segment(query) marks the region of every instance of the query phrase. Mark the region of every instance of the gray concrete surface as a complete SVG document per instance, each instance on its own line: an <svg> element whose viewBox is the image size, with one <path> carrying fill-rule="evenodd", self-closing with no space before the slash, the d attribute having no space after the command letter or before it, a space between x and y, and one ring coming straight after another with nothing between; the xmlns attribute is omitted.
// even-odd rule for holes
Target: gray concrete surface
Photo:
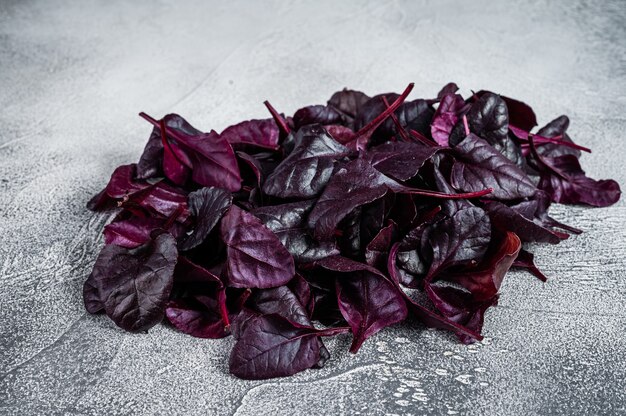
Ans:
<svg viewBox="0 0 626 416"><path fill-rule="evenodd" d="M325 368L286 379L256 382L237 380L227 373L227 359L233 340L197 340L160 325L145 335L126 334L105 318L85 314L80 289L102 244L99 233L109 218L93 215L83 207L90 196L104 185L115 165L137 160L151 129L136 113L143 110L156 116L178 111L201 129L220 129L241 119L266 116L262 101L269 98L278 109L290 113L303 104L322 103L336 90L347 86L371 93L402 89L410 80L416 82L414 96L433 96L444 83L454 79L467 94L470 89L490 89L532 103L542 124L563 113L572 116L571 136L595 151L582 159L588 173L597 178L611 177L626 185L624 138L626 131L626 4L622 1L586 2L577 1L365 2L254 2L156 1L152 2L0 0L0 415L281 415L387 414L588 415L626 414L626 204L600 209L559 207L554 216L586 231L556 247L536 247L538 262L550 277L546 285L523 273L511 273L504 282L500 306L487 313L484 343L464 347L447 334L411 324L388 329L368 341L357 356L347 353L348 336L327 343L333 357Z"/></svg>

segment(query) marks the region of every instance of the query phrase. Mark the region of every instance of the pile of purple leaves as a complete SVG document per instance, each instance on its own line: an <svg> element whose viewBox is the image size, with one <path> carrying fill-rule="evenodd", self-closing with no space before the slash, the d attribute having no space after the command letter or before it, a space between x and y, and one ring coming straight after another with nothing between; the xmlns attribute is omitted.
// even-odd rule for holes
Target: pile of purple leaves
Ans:
<svg viewBox="0 0 626 416"><path fill-rule="evenodd" d="M616 181L588 179L579 163L580 152L590 150L574 143L567 133L569 119L562 115L532 134L538 120L526 103L482 90L464 100L454 83L446 85L434 99L407 100L412 84L401 94L389 93L370 97L359 91L345 90L333 94L327 104L302 107L291 117L284 117L266 102L272 118L240 122L219 133L199 131L176 113L158 120L140 113L154 127L138 163L117 167L105 189L87 204L94 211L119 210L104 232L105 244L84 287L84 302L89 313L105 312L118 326L130 331L145 331L165 319L177 330L200 338L221 338L232 334L236 340L229 362L231 373L241 378L256 379L285 376L310 368L323 366L330 356L321 338L351 332L354 354L368 337L411 316L429 326L450 330L466 344L480 339L485 310L496 303L503 277L511 267L525 269L545 281L523 243L557 243L581 231L550 218L547 211L552 202L603 207L619 201L620 189Z"/></svg>

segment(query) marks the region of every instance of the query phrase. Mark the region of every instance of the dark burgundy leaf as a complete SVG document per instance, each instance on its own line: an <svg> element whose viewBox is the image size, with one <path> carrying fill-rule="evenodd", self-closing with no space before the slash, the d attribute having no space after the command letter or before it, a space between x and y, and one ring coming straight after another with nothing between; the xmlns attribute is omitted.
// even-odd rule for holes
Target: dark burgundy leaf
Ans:
<svg viewBox="0 0 626 416"><path fill-rule="evenodd" d="M230 192L221 188L206 187L194 192L190 193L188 197L189 210L195 219L195 225L192 231L188 233L179 241L179 249L183 251L192 249L202 243L232 203L232 197Z"/></svg>
<svg viewBox="0 0 626 416"><path fill-rule="evenodd" d="M142 154L137 164L136 173L136 178L145 180L162 176L163 148L160 129L156 127L154 127Z"/></svg>
<svg viewBox="0 0 626 416"><path fill-rule="evenodd" d="M169 120L165 125L167 137L166 141L169 145L175 158L191 169L193 181L202 186L211 186L220 187L232 191L238 191L241 186L241 179L233 149L228 141L214 131L203 133L195 129L179 116L175 115L170 115L163 119ZM159 122L142 113L143 117L155 126L160 126Z"/></svg>
<svg viewBox="0 0 626 416"><path fill-rule="evenodd" d="M134 249L129 249L109 244L103 248L84 287L84 296L87 309L93 313L103 309L110 318L119 326L130 331L138 331L147 330L162 320L172 285L174 269L177 259L176 241L170 234L162 233L144 245Z"/></svg>
<svg viewBox="0 0 626 416"><path fill-rule="evenodd" d="M413 314L419 318L423 323L431 327L452 331L453 332L464 339L472 339L481 340L482 336L478 333L450 320L423 304L427 299L423 294L419 300L412 297L402 289L397 271L395 261L400 243L395 243L391 248L388 260L388 271L392 281L404 298ZM418 292L413 289L412 293Z"/></svg>
<svg viewBox="0 0 626 416"><path fill-rule="evenodd" d="M423 237L432 251L432 262L426 278L431 278L446 267L479 262L485 252L491 237L490 219L484 211L476 206L457 210L453 215L434 224L427 229Z"/></svg>
<svg viewBox="0 0 626 416"><path fill-rule="evenodd" d="M497 303L497 295L485 301L475 301L469 292L452 286L442 286L426 285L426 293L435 306L448 320L457 324L472 332L479 334L481 333L484 321L484 314L487 309ZM462 342L468 344L480 339L483 337L478 337L464 333L457 333L457 335Z"/></svg>
<svg viewBox="0 0 626 416"><path fill-rule="evenodd" d="M559 137L559 140L570 143L574 143L570 137L566 132L569 126L570 121L568 117L563 115L553 120L543 127L537 132L537 135L543 137L552 138ZM581 150L567 146L560 145L556 143L543 143L541 144L537 144L537 150L539 154L551 157L555 157L569 154L577 157L581 157Z"/></svg>
<svg viewBox="0 0 626 416"><path fill-rule="evenodd" d="M501 142L507 139L509 122L508 117L508 110L505 101L499 96L495 94L487 92L476 101L472 105L467 115L467 121L471 132L486 140L491 145ZM455 146L467 135L464 131L463 123L459 121L455 127L450 137L450 145Z"/></svg>
<svg viewBox="0 0 626 416"><path fill-rule="evenodd" d="M293 151L279 164L270 176L266 180L262 190L269 195L284 198L296 197L301 198L306 198L318 195L330 179L334 168L335 160L347 154L348 149L336 141L319 125L307 125L298 130L296 137L296 145Z"/></svg>
<svg viewBox="0 0 626 416"><path fill-rule="evenodd" d="M521 249L521 240L513 233L507 232L498 242L492 253L487 254L482 262L474 269L461 271L461 272L448 273L440 279L459 284L471 293L474 301L486 301L497 295L504 277L513 263Z"/></svg>
<svg viewBox="0 0 626 416"><path fill-rule="evenodd" d="M86 206L90 209L97 211L114 207L114 200L118 200L138 192L153 185L149 182L141 180L135 180L137 164L121 165L114 171L105 189L91 199Z"/></svg>
<svg viewBox="0 0 626 416"><path fill-rule="evenodd" d="M339 125L325 125L324 127L330 136L335 140L341 144L346 145L355 139L355 135L354 131L347 127Z"/></svg>
<svg viewBox="0 0 626 416"><path fill-rule="evenodd" d="M459 159L454 163L451 175L452 185L457 189L464 192L476 192L486 188L492 188L493 190L489 197L504 200L520 199L534 196L537 189L526 173L482 139L471 133L453 149Z"/></svg>
<svg viewBox="0 0 626 416"><path fill-rule="evenodd" d="M333 241L318 241L312 238L306 226L306 219L315 201L312 199L303 201L280 205L257 208L254 213L265 225L269 229L274 232L283 245L294 258L296 262L310 262L339 253Z"/></svg>
<svg viewBox="0 0 626 416"><path fill-rule="evenodd" d="M537 119L535 114L531 107L526 103L504 96L500 96L506 104L508 111L510 124L530 132L537 124ZM474 94L478 97L481 97L486 94L495 94L489 91L482 90Z"/></svg>
<svg viewBox="0 0 626 416"><path fill-rule="evenodd" d="M542 173L538 187L548 193L554 202L568 204L585 204L597 207L604 207L612 205L620 199L621 191L618 183L613 180L595 180L587 177L581 167L577 157L573 155L568 154L551 158L542 156L541 163L546 167Z"/></svg>
<svg viewBox="0 0 626 416"><path fill-rule="evenodd" d="M229 364L231 374L243 379L263 379L288 376L315 366L320 361L320 344L318 340L318 336L331 336L345 332L346 328L334 328L323 330L297 325L277 315L264 315L249 319L231 353Z"/></svg>
<svg viewBox="0 0 626 416"><path fill-rule="evenodd" d="M339 256L324 259L316 263L321 267L345 275L336 277L336 287L338 303L342 314L351 327L353 334L353 342L349 351L356 353L366 339L379 331L383 328L392 325L405 319L407 314L406 304L400 293L389 279L374 268Z"/></svg>
<svg viewBox="0 0 626 416"><path fill-rule="evenodd" d="M534 255L526 250L521 249L517 257L513 263L511 267L526 269L532 274L540 280L544 282L547 281L547 277L538 269L534 262Z"/></svg>
<svg viewBox="0 0 626 416"><path fill-rule="evenodd" d="M391 222L389 225L381 229L379 233L370 241L365 250L365 259L367 264L380 270L386 270L388 254L394 240L396 228L395 223Z"/></svg>
<svg viewBox="0 0 626 416"><path fill-rule="evenodd" d="M332 107L350 119L354 119L361 110L362 106L371 98L359 91L345 89L337 92L328 100L328 105Z"/></svg>
<svg viewBox="0 0 626 416"><path fill-rule="evenodd" d="M287 283L294 276L295 270L293 257L285 248L275 234L271 231L255 216L233 205L223 217L221 223L221 235L224 242L227 246L227 267L230 286L245 288L267 288L281 286Z"/></svg>
<svg viewBox="0 0 626 416"><path fill-rule="evenodd" d="M262 148L276 150L279 146L279 131L274 119L263 119L259 120L255 119L246 121L230 126L220 133L220 136L230 143L235 149L256 148Z"/></svg>
<svg viewBox="0 0 626 416"><path fill-rule="evenodd" d="M459 89L458 85L453 82L451 82L447 84L438 92L437 97L438 99L442 99L447 95L451 94L455 94Z"/></svg>
<svg viewBox="0 0 626 416"><path fill-rule="evenodd" d="M313 229L315 237L319 239L327 239L331 237L340 221L356 208L370 202L383 197L391 186L399 185L376 170L364 159L357 159L344 166L335 173L309 215L308 220L308 226Z"/></svg>
<svg viewBox="0 0 626 416"><path fill-rule="evenodd" d="M190 297L172 300L168 304L166 310L166 315L169 322L177 329L182 332L198 338L222 338L229 335L221 315L219 301L212 297L200 295ZM223 295L223 291L218 292Z"/></svg>
<svg viewBox="0 0 626 416"><path fill-rule="evenodd" d="M413 143L399 142L389 142L372 148L367 152L366 157L373 167L382 173L401 181L405 181L410 179L416 175L425 162L431 158L441 148L437 147L427 147Z"/></svg>
<svg viewBox="0 0 626 416"><path fill-rule="evenodd" d="M341 124L342 120L342 114L337 110L334 107L321 105L312 105L297 110L293 117L293 121L296 129L309 124L320 124L324 125L329 124Z"/></svg>
<svg viewBox="0 0 626 416"><path fill-rule="evenodd" d="M135 248L147 242L150 238L151 232L159 228L163 228L167 221L165 218L143 217L132 216L128 218L122 218L111 223L104 227L103 233L106 244L113 244L128 248ZM178 237L184 233L183 227L179 223L175 223L168 229L174 237Z"/></svg>
<svg viewBox="0 0 626 416"><path fill-rule="evenodd" d="M523 242L540 242L554 244L558 244L561 240L569 238L568 234L553 230L532 219L527 218L515 210L499 202L494 201L485 204L484 208L495 227L502 231L513 231Z"/></svg>
<svg viewBox="0 0 626 416"><path fill-rule="evenodd" d="M161 216L168 217L179 210L183 210L178 214L178 220L182 222L188 218L189 214L187 206L187 193L162 181L140 191L124 197L119 203L120 206L130 209L134 207L140 207L148 211Z"/></svg>

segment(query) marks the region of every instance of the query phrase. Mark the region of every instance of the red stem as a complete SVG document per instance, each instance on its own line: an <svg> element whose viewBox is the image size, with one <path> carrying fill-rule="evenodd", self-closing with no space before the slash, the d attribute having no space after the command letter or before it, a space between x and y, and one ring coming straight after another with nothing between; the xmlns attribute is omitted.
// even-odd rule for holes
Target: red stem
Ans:
<svg viewBox="0 0 626 416"><path fill-rule="evenodd" d="M407 191L402 191L398 193L402 193L418 195L443 199L467 199L480 197L488 194L493 192L493 188L488 188L480 191L468 193L447 194L442 192L424 190L412 188L407 188Z"/></svg>
<svg viewBox="0 0 626 416"><path fill-rule="evenodd" d="M285 136L289 134L290 134L291 131L286 121L267 100L263 102L265 103L264 104L271 114L277 125L279 129Z"/></svg>
<svg viewBox="0 0 626 416"><path fill-rule="evenodd" d="M436 147L439 145L435 142L430 140L425 136L417 131L410 128L410 132L412 136L413 137L423 144L424 144L430 147Z"/></svg>
<svg viewBox="0 0 626 416"><path fill-rule="evenodd" d="M156 127L160 127L158 121L147 114L143 112L141 112L140 111L139 116L143 118L150 123Z"/></svg>
<svg viewBox="0 0 626 416"><path fill-rule="evenodd" d="M544 143L551 143L568 147L591 153L591 149L574 143L561 140L563 136L559 135L554 137L546 137L531 133L517 127L511 124L510 129L518 140L528 142L530 137L535 138L535 143L539 144ZM520 137L520 135L524 135L527 137Z"/></svg>
<svg viewBox="0 0 626 416"><path fill-rule="evenodd" d="M333 336L350 332L352 328L348 327L337 327L335 328L330 328L319 330L317 333L318 336Z"/></svg>
<svg viewBox="0 0 626 416"><path fill-rule="evenodd" d="M184 207L180 204L176 209L168 218L165 223L163 227L163 229L168 230L182 213L184 211Z"/></svg>
<svg viewBox="0 0 626 416"><path fill-rule="evenodd" d="M409 142L411 141L410 137L406 132L404 128L399 121L395 114L396 113L392 113L391 112L390 117L394 123L400 135L404 141ZM385 96L382 97L382 98L385 105L388 109L390 106Z"/></svg>
<svg viewBox="0 0 626 416"><path fill-rule="evenodd" d="M219 293L218 297L218 301L220 309L220 313L223 321L224 322L225 330L228 331L230 330L230 324L227 307L226 306L226 299L225 290L222 289Z"/></svg>
<svg viewBox="0 0 626 416"><path fill-rule="evenodd" d="M166 152L167 150L174 158L179 163L184 166L186 166L178 157L171 147L167 139L167 128L163 119L161 119L159 125L159 127L161 134L162 143Z"/></svg>
<svg viewBox="0 0 626 416"><path fill-rule="evenodd" d="M466 115L463 115L462 117L464 128L467 137L470 133L470 131L467 118Z"/></svg>
<svg viewBox="0 0 626 416"><path fill-rule="evenodd" d="M414 83L410 83L403 92L385 111L380 114L373 120L365 126L355 133L354 141L361 137L376 129L381 123L401 105L414 87Z"/></svg>

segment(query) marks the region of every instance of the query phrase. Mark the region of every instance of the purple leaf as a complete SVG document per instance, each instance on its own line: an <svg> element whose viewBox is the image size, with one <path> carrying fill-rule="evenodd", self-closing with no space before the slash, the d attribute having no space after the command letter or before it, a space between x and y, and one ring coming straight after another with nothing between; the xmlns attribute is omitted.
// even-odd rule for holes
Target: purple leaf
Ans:
<svg viewBox="0 0 626 416"><path fill-rule="evenodd" d="M472 295L473 300L478 301L483 301L488 300L495 296L498 292L504 277L513 263L521 249L521 241L514 233L508 232L499 240L492 253L486 254L484 259L476 268L447 274L440 278L444 280L459 284L469 291Z"/></svg>
<svg viewBox="0 0 626 416"><path fill-rule="evenodd" d="M372 148L367 152L366 157L373 167L382 173L402 182L410 179L416 175L421 167L437 152L442 148L436 147L426 147L414 143L398 142L389 142Z"/></svg>
<svg viewBox="0 0 626 416"><path fill-rule="evenodd" d="M150 238L151 232L166 225L168 219L162 218L130 216L125 215L104 227L103 233L106 244L112 244L127 248L135 248L147 242ZM175 238L183 234L184 228L177 223L173 223L169 230Z"/></svg>
<svg viewBox="0 0 626 416"><path fill-rule="evenodd" d="M340 124L342 121L342 114L337 110L331 106L317 105L312 105L297 110L293 117L293 121L297 130L303 126L311 124L320 124L324 125L329 124Z"/></svg>
<svg viewBox="0 0 626 416"><path fill-rule="evenodd" d="M226 129L219 135L236 149L255 148L262 148L276 150L279 146L279 131L274 119L265 119L261 120L248 120L231 126Z"/></svg>
<svg viewBox="0 0 626 416"><path fill-rule="evenodd" d="M476 192L486 188L494 189L488 197L503 200L521 199L533 196L537 189L526 173L482 139L471 133L453 149L459 159L454 163L451 175L452 185L457 189L464 192Z"/></svg>
<svg viewBox="0 0 626 416"><path fill-rule="evenodd" d="M336 276L336 288L339 307L343 316L352 328L353 340L350 351L356 353L366 339L386 327L404 320L407 314L406 305L401 295L390 280L373 267L338 256L323 259L315 264L321 267L344 275Z"/></svg>
<svg viewBox="0 0 626 416"><path fill-rule="evenodd" d="M176 241L170 234L162 233L144 245L134 249L129 249L109 244L103 248L84 287L84 297L87 310L92 313L104 309L107 315L119 326L130 331L145 331L161 321L173 282L173 273L177 258Z"/></svg>
<svg viewBox="0 0 626 416"><path fill-rule="evenodd" d="M484 139L491 145L502 142L507 139L509 119L507 106L504 100L498 95L488 92L475 101L467 114L467 121L471 132ZM459 120L456 125L451 134L449 140L451 146L455 146L467 135L462 124Z"/></svg>
<svg viewBox="0 0 626 416"><path fill-rule="evenodd" d="M175 115L170 115L171 122L166 122L164 127L167 135L167 142L172 150L173 157L192 170L191 176L193 181L202 186L213 186L222 188L232 191L238 191L241 186L241 179L233 149L226 139L215 132L203 133L195 129L179 116ZM161 127L159 122L141 112L141 116L154 125Z"/></svg>
<svg viewBox="0 0 626 416"><path fill-rule="evenodd" d="M538 125L536 115L530 106L523 102L504 96L500 96L507 106L509 117L509 123L527 131L531 131L534 127ZM481 97L486 94L495 94L489 91L482 90L474 94L478 97Z"/></svg>
<svg viewBox="0 0 626 416"><path fill-rule="evenodd" d="M380 270L386 270L388 254L394 240L396 229L395 223L391 222L389 225L381 229L377 235L370 241L365 250L365 259L367 264Z"/></svg>
<svg viewBox="0 0 626 416"><path fill-rule="evenodd" d="M400 243L395 243L391 248L388 260L388 269L391 279L409 306L411 311L425 324L431 327L442 329L454 332L456 335L465 339L471 339L482 340L483 338L480 334L457 323L441 315L422 304L422 301L418 301L402 290L396 266L395 261Z"/></svg>
<svg viewBox="0 0 626 416"><path fill-rule="evenodd" d="M595 180L587 177L582 169L578 160L574 155L568 154L552 158L546 157L540 157L540 162L544 167L538 187L548 193L554 202L568 204L585 204L597 207L604 207L612 205L620 199L621 191L618 183L613 180Z"/></svg>
<svg viewBox="0 0 626 416"><path fill-rule="evenodd" d="M357 159L340 168L333 176L308 217L308 226L313 229L315 237L319 239L327 239L331 237L340 221L357 207L374 201L384 196L390 185L399 185L373 168L365 159Z"/></svg>
<svg viewBox="0 0 626 416"><path fill-rule="evenodd" d="M195 217L195 226L192 231L185 236L179 243L179 249L182 251L189 250L201 244L206 238L232 203L232 197L230 192L219 188L206 187L194 192L190 193L188 197L190 213Z"/></svg>
<svg viewBox="0 0 626 416"><path fill-rule="evenodd" d="M174 272L174 285L187 294L181 298L171 299L166 308L166 315L171 324L180 331L198 338L222 338L228 335L230 323L226 303L226 295L224 286L220 278L209 271L184 257L180 256Z"/></svg>
<svg viewBox="0 0 626 416"><path fill-rule="evenodd" d="M318 340L318 336L330 336L345 332L346 328L333 328L326 330L318 330L314 328L297 325L277 315L265 315L252 318L246 323L245 327L231 353L229 364L231 374L243 379L264 379L289 376L314 366L320 361L320 344Z"/></svg>
<svg viewBox="0 0 626 416"><path fill-rule="evenodd" d="M298 130L296 137L296 147L276 168L266 180L262 190L269 195L284 198L296 197L301 198L306 198L318 195L327 183L333 172L335 160L347 154L348 149L336 141L319 125L308 125Z"/></svg>
<svg viewBox="0 0 626 416"><path fill-rule="evenodd" d="M534 262L534 255L531 253L522 249L521 249L517 257L513 263L512 267L525 269L527 270L541 281L546 282L547 278L539 269Z"/></svg>
<svg viewBox="0 0 626 416"><path fill-rule="evenodd" d="M490 220L484 211L476 206L456 211L453 215L430 226L426 231L423 237L432 251L432 262L426 278L431 279L445 268L458 265L475 263L481 260L489 243L491 236Z"/></svg>
<svg viewBox="0 0 626 416"><path fill-rule="evenodd" d="M556 244L563 240L569 238L568 234L553 230L543 225L538 221L536 222L532 219L527 218L515 210L499 202L493 201L485 204L484 208L494 226L504 232L508 230L514 232L523 242L541 242L545 243Z"/></svg>
<svg viewBox="0 0 626 416"><path fill-rule="evenodd" d="M434 140L441 146L449 146L449 137L454 127L457 123L459 119L470 107L468 106L460 95L451 93L442 96L439 106L435 112L431 124L431 133Z"/></svg>
<svg viewBox="0 0 626 416"><path fill-rule="evenodd" d="M227 247L227 267L230 286L245 288L267 288L281 286L287 283L294 276L295 270L293 258L273 232L263 225L257 217L233 205L222 219L221 224L221 236Z"/></svg>
<svg viewBox="0 0 626 416"><path fill-rule="evenodd" d="M254 210L254 214L264 223L267 228L274 232L283 245L294 258L296 262L311 262L322 258L339 254L339 253L333 241L318 241L314 239L310 235L306 226L306 219L315 201L312 199L303 201L279 205L262 207Z"/></svg>

